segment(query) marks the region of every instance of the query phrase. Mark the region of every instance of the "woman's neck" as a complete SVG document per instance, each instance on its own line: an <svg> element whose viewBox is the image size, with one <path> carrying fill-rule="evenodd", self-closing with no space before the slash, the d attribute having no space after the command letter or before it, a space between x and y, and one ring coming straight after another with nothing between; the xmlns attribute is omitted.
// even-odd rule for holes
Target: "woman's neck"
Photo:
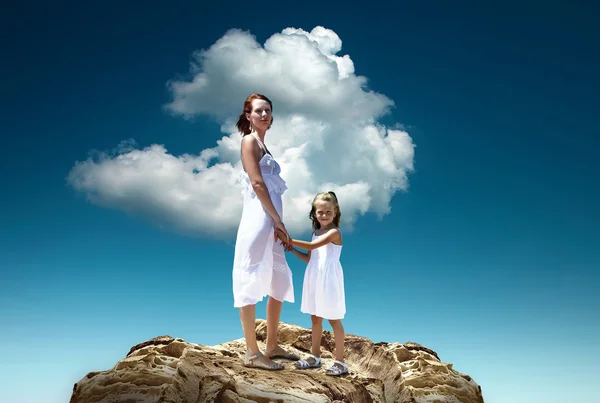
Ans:
<svg viewBox="0 0 600 403"><path fill-rule="evenodd" d="M258 137L260 141L264 143L264 139L266 134L266 131L260 131L253 128L252 133Z"/></svg>

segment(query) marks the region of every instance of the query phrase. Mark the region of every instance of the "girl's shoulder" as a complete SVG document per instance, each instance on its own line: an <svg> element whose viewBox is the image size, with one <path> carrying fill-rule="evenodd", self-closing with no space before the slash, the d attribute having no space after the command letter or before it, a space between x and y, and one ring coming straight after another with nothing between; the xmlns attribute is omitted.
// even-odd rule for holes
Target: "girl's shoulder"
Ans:
<svg viewBox="0 0 600 403"><path fill-rule="evenodd" d="M333 243L339 246L343 245L342 244L342 233L340 229L339 228L335 228L330 231L334 231L336 236L335 235L334 241Z"/></svg>
<svg viewBox="0 0 600 403"><path fill-rule="evenodd" d="M332 243L339 245L343 244L342 243L342 237L341 230L338 228L333 228L326 231L317 230L313 232L313 237L317 237L329 235ZM322 233L317 233L318 231Z"/></svg>
<svg viewBox="0 0 600 403"><path fill-rule="evenodd" d="M331 229L324 231L321 229L316 230L311 233L315 236L321 236L335 232L340 234L341 236L341 230L338 228L331 228Z"/></svg>

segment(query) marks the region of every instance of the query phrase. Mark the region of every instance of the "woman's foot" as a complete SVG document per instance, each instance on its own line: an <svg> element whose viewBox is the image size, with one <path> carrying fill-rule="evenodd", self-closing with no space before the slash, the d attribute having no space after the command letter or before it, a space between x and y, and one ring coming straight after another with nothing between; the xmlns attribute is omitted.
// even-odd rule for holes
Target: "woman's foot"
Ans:
<svg viewBox="0 0 600 403"><path fill-rule="evenodd" d="M273 359L274 358L280 358L293 361L297 361L301 359L298 355L291 353L289 353L281 347L279 346L278 346L274 349L269 351L265 351L264 355L269 358Z"/></svg>
<svg viewBox="0 0 600 403"><path fill-rule="evenodd" d="M244 360L244 364L246 367L263 369L270 370L281 370L285 367L283 365L277 362L273 361L269 358L264 355L260 352L256 354L252 355L248 352L246 352Z"/></svg>
<svg viewBox="0 0 600 403"><path fill-rule="evenodd" d="M295 367L299 369L306 369L317 368L321 367L321 358L311 354L309 354L307 358L296 362Z"/></svg>
<svg viewBox="0 0 600 403"><path fill-rule="evenodd" d="M333 365L329 368L326 371L326 375L334 376L338 376L349 373L348 372L348 365L341 361L335 360Z"/></svg>

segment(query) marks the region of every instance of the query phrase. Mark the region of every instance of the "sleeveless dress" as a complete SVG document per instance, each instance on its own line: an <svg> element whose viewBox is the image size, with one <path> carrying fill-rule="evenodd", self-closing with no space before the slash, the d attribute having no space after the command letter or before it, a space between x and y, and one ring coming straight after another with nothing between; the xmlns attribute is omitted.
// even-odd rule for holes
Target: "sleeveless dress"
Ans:
<svg viewBox="0 0 600 403"><path fill-rule="evenodd" d="M306 268L304 279L301 308L301 312L317 316L325 319L332 320L343 319L346 312L343 270L340 261L342 246L329 243L311 251L311 256ZM319 236L313 234L312 240L316 240Z"/></svg>
<svg viewBox="0 0 600 403"><path fill-rule="evenodd" d="M280 240L274 241L274 221L266 211L253 189L247 173L242 169L240 177L243 188L243 210L236 239L232 277L233 281L234 307L238 308L260 302L264 297L269 296L279 301L294 302L294 293L292 279L292 273L287 263L283 246ZM285 182L280 175L281 170L279 165L259 139L255 136L260 147L265 153L259 162L261 172L273 204L279 215L283 216L282 196L287 187Z"/></svg>

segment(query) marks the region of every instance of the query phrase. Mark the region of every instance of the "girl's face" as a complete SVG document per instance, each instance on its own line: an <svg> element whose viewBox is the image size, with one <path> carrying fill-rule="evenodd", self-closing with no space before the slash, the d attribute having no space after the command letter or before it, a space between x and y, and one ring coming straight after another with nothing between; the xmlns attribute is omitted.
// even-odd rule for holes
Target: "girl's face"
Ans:
<svg viewBox="0 0 600 403"><path fill-rule="evenodd" d="M335 208L332 202L321 200L317 200L314 205L315 205L315 216L322 227L331 224L335 217Z"/></svg>
<svg viewBox="0 0 600 403"><path fill-rule="evenodd" d="M253 128L254 128L264 133L269 127L271 123L272 117L272 111L270 106L268 102L264 100L260 99L254 99L252 102L252 112L247 114L246 115Z"/></svg>

